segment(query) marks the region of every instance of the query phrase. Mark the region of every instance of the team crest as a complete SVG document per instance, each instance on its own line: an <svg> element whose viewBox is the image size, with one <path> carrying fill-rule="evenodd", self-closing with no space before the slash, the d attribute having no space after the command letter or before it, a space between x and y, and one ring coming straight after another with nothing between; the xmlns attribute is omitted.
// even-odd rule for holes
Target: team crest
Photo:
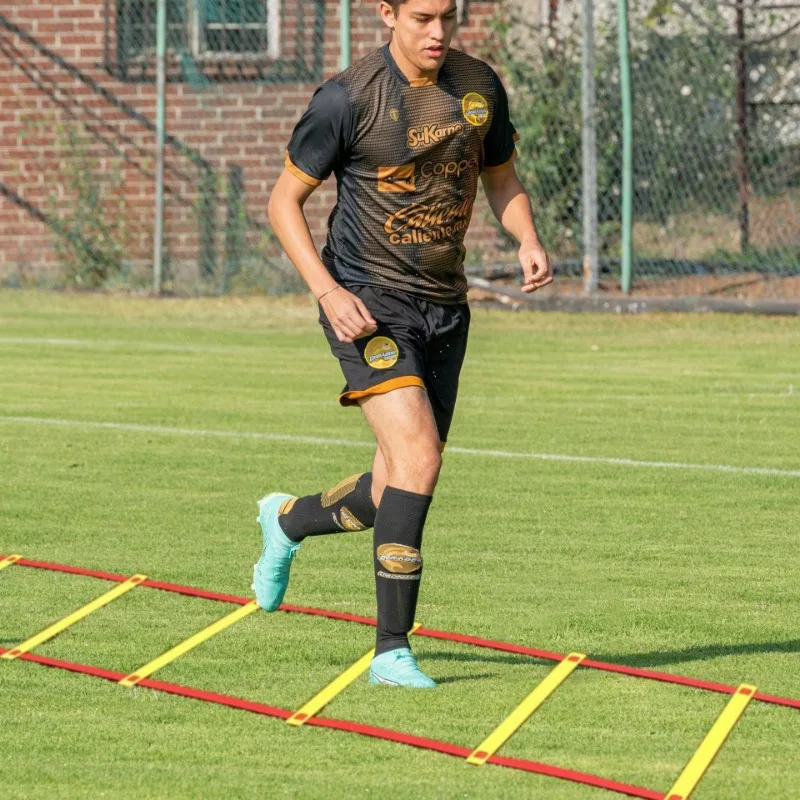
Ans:
<svg viewBox="0 0 800 800"><path fill-rule="evenodd" d="M367 344L364 351L364 358L368 366L377 369L388 369L398 362L399 354L399 349L396 343L388 337L378 336L371 339Z"/></svg>
<svg viewBox="0 0 800 800"><path fill-rule="evenodd" d="M400 117L400 115L399 110L395 108L391 108L389 112L390 117L394 122L398 122Z"/></svg>
<svg viewBox="0 0 800 800"><path fill-rule="evenodd" d="M462 110L464 118L472 125L478 127L482 126L488 121L489 115L489 108L488 103L482 95L471 91L462 98Z"/></svg>

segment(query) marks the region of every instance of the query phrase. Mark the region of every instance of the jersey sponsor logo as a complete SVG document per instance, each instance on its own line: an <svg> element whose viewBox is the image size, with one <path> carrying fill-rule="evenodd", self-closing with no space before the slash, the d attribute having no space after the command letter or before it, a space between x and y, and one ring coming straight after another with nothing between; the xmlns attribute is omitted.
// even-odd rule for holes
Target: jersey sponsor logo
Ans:
<svg viewBox="0 0 800 800"><path fill-rule="evenodd" d="M398 193L411 192L415 192L415 164L411 164L396 166L378 166L378 191L383 192Z"/></svg>
<svg viewBox="0 0 800 800"><path fill-rule="evenodd" d="M378 336L371 339L365 346L364 355L365 362L371 367L375 369L388 369L397 363L399 356L399 349L396 343L388 337Z"/></svg>
<svg viewBox="0 0 800 800"><path fill-rule="evenodd" d="M392 543L379 545L376 551L377 559L384 569L390 573L407 575L421 570L423 561L419 550L407 545Z"/></svg>
<svg viewBox="0 0 800 800"><path fill-rule="evenodd" d="M390 244L422 244L450 238L466 230L469 224L472 211L472 200L455 200L454 201L430 204L414 203L388 216L383 230L389 235Z"/></svg>
<svg viewBox="0 0 800 800"><path fill-rule="evenodd" d="M442 162L428 161L423 164L420 171L423 177L441 176L448 177L460 177L463 172L468 170L475 171L479 169L478 159L474 156L473 157L459 161Z"/></svg>
<svg viewBox="0 0 800 800"><path fill-rule="evenodd" d="M412 127L407 130L407 146L412 149L422 146L439 143L445 139L459 134L463 132L464 127L460 122L448 125L431 124L419 127Z"/></svg>
<svg viewBox="0 0 800 800"><path fill-rule="evenodd" d="M478 127L482 126L488 121L489 115L489 108L488 103L482 95L471 91L462 98L462 111L465 119L472 125Z"/></svg>

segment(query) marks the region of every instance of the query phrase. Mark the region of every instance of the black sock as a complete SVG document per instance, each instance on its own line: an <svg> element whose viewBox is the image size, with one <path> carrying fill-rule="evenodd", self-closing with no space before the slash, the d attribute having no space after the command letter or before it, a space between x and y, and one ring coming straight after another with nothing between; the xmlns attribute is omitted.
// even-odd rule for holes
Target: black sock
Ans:
<svg viewBox="0 0 800 800"><path fill-rule="evenodd" d="M371 498L372 472L351 476L327 491L319 494L288 500L282 505L279 514L279 524L286 535L291 541L299 542L307 536L319 535L350 531L362 531L373 527L377 510Z"/></svg>
<svg viewBox="0 0 800 800"><path fill-rule="evenodd" d="M408 633L413 626L422 569L422 558L420 552L423 529L432 497L387 486L384 490L374 525L374 562L376 578L377 610L377 630L376 655L401 647L408 647Z"/></svg>

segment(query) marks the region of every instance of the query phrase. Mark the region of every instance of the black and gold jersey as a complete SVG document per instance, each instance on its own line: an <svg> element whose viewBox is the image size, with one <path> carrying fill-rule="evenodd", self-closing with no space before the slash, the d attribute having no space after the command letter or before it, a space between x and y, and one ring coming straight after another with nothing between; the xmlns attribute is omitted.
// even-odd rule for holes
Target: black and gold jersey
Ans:
<svg viewBox="0 0 800 800"><path fill-rule="evenodd" d="M321 85L295 128L287 149L286 164L296 177L310 185L318 185L334 172L337 182L337 203L328 221L328 239L321 258L334 278L344 285L370 285L395 289L442 303L465 302L467 285L463 270L465 232L469 224L480 172L503 166L515 156L515 131L509 119L507 96L497 75L488 65L457 50L449 50L435 83L427 80L408 82L385 46Z"/></svg>

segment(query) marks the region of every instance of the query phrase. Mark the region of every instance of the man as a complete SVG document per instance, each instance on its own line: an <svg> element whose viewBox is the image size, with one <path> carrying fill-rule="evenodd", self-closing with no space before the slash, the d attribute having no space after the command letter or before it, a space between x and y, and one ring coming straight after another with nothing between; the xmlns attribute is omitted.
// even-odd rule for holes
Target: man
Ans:
<svg viewBox="0 0 800 800"><path fill-rule="evenodd" d="M320 86L295 129L286 152L286 166L269 199L268 217L283 247L319 302L320 322L348 383L339 398L342 405L359 405L377 441L372 471L347 479L323 493L298 499L283 493L269 494L258 503L264 550L254 570L254 587L260 607L272 612L280 605L287 587L291 562L302 540L308 536L373 528L378 621L376 651L370 667L370 683L426 688L437 684L421 671L408 646L422 572L421 539L455 405L459 373L465 353L470 316L466 300L463 242L480 176L491 208L506 230L520 242L519 257L524 272L523 291L531 292L553 280L549 260L537 237L528 196L514 172L515 131L509 120L506 92L489 66L449 47L457 22L456 0L382 0L381 19L392 31L391 42ZM333 172L337 179L338 203L330 217L327 245L318 257L302 208L310 194Z"/></svg>

